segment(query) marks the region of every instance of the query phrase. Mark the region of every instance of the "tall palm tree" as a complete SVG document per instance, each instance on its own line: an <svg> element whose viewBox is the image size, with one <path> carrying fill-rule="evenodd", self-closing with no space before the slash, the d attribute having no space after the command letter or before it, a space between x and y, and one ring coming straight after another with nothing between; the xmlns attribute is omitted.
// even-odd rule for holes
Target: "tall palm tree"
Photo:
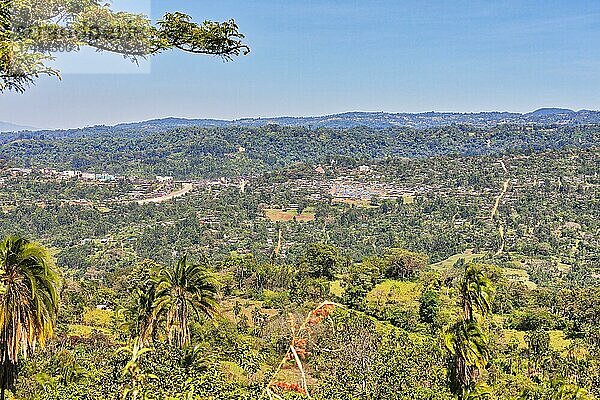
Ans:
<svg viewBox="0 0 600 400"><path fill-rule="evenodd" d="M483 316L488 315L491 311L491 305L494 289L490 279L484 273L481 265L472 263L466 266L464 276L461 284L460 293L464 319L470 321L474 320L474 311L477 310Z"/></svg>
<svg viewBox="0 0 600 400"><path fill-rule="evenodd" d="M146 347L151 343L155 336L157 321L157 316L154 311L154 303L156 299L156 284L151 284L146 286L144 290L137 288L134 294L135 301L130 312L133 318L133 323L132 330L137 338L138 345L141 347Z"/></svg>
<svg viewBox="0 0 600 400"><path fill-rule="evenodd" d="M464 398L473 387L477 374L484 368L488 358L487 337L476 321L470 321L460 320L451 327L445 337L445 346L452 356L452 364L450 367L450 381L452 390L459 395L459 398Z"/></svg>
<svg viewBox="0 0 600 400"><path fill-rule="evenodd" d="M182 348L190 344L190 313L195 313L198 318L204 317L213 318L217 304L218 282L214 274L210 272L206 266L197 264L188 263L187 257L183 256L174 267L163 269L158 276L156 290L156 300L154 304L155 315L164 315L168 340Z"/></svg>
<svg viewBox="0 0 600 400"><path fill-rule="evenodd" d="M154 313L154 303L156 299L156 281L154 278L163 267L163 266L151 260L146 259L136 265L126 277L126 282L124 286L128 291L132 293L127 306L118 310L118 315L122 321L121 327L129 331L131 338L135 340L141 348L148 347L155 337L158 322Z"/></svg>
<svg viewBox="0 0 600 400"><path fill-rule="evenodd" d="M450 328L445 338L446 347L452 357L450 368L450 381L452 390L463 400L473 388L478 374L486 365L488 357L487 338L479 323L475 318L476 310L483 318L491 312L491 304L494 292L493 286L489 278L484 274L482 265L471 263L466 266L460 289L461 305L463 312L462 318Z"/></svg>
<svg viewBox="0 0 600 400"><path fill-rule="evenodd" d="M13 389L17 374L16 364L20 353L25 357L35 350L36 346L43 346L48 339L52 337L57 314L59 277L55 264L49 252L45 247L17 236L7 236L0 243L0 344L1 348L0 365L0 399L5 400L5 389Z"/></svg>

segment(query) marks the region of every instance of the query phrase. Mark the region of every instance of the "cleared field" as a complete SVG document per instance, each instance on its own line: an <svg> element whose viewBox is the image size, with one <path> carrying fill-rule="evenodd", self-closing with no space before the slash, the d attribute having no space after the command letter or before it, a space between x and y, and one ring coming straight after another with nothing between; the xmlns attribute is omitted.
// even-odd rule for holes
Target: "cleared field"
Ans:
<svg viewBox="0 0 600 400"><path fill-rule="evenodd" d="M452 267L459 259L463 258L466 262L470 262L485 255L481 253L474 253L473 250L475 249L467 249L462 253L456 254L444 260L437 263L431 264L431 268L439 271L448 269Z"/></svg>
<svg viewBox="0 0 600 400"><path fill-rule="evenodd" d="M414 306L418 308L419 304L418 300L421 293L419 285L414 282L410 282L391 280L386 280L373 288L367 295L367 302L378 304L389 303L403 303L409 306Z"/></svg>
<svg viewBox="0 0 600 400"><path fill-rule="evenodd" d="M530 288L534 288L538 286L533 282L531 282L529 275L526 270L532 268L536 269L543 268L549 268L558 274L561 273L567 273L571 268L571 266L562 262L558 257L551 257L550 259L546 259L530 257L517 253L510 253L512 261L511 261L515 268L505 268L506 275L510 277L511 274L514 273L521 276L519 280L518 275L516 280L521 281Z"/></svg>
<svg viewBox="0 0 600 400"><path fill-rule="evenodd" d="M553 330L548 332L550 337L550 348L555 351L562 352L566 351L571 344L572 340L567 338L566 337L564 332L559 330ZM510 343L512 341L517 341L519 349L525 349L527 346L525 339L526 332L506 329L503 331L503 335L507 343Z"/></svg>
<svg viewBox="0 0 600 400"><path fill-rule="evenodd" d="M313 209L307 208L300 215L294 210L267 209L265 209L265 215L270 221L275 222L287 222L293 220L294 218L299 222L306 222L315 220L315 213Z"/></svg>
<svg viewBox="0 0 600 400"><path fill-rule="evenodd" d="M333 295L338 297L342 297L345 291L343 287L342 286L342 282L341 280L331 281L329 292Z"/></svg>
<svg viewBox="0 0 600 400"><path fill-rule="evenodd" d="M412 195L404 195L402 196L403 204L405 205L409 205L414 203L415 199L416 198Z"/></svg>
<svg viewBox="0 0 600 400"><path fill-rule="evenodd" d="M522 269L516 268L503 268L504 275L510 280L520 282L527 286L528 288L533 289L537 288L537 285L533 282L530 279L528 272Z"/></svg>
<svg viewBox="0 0 600 400"><path fill-rule="evenodd" d="M101 333L110 337L112 333L110 329L102 327L85 325L81 324L69 324L68 327L68 336L72 336L89 337L95 332Z"/></svg>

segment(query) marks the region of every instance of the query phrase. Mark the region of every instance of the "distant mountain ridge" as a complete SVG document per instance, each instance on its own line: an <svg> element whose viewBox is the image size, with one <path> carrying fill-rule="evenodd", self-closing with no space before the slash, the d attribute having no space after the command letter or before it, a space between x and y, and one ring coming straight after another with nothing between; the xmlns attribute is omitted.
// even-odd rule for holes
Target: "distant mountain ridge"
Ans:
<svg viewBox="0 0 600 400"><path fill-rule="evenodd" d="M468 125L485 128L503 124L525 125L529 124L550 125L564 125L571 126L593 124L600 124L600 111L584 110L577 111L559 108L542 108L529 113L493 112L462 113L446 112L402 113L368 112L349 112L322 116L296 117L248 118L233 120L205 119L190 119L173 117L136 122L118 124L113 126L99 125L82 128L62 130L41 130L35 132L35 136L43 135L49 137L74 137L102 133L120 133L136 136L135 132L147 134L183 127L197 126L204 127L217 127L240 126L257 127L272 124L284 126L314 128L341 128L366 127L380 129L395 127L408 127L420 129L453 125ZM14 127L3 132L16 132L27 128L0 122L0 132L3 126ZM6 133L0 139L0 143L24 134Z"/></svg>
<svg viewBox="0 0 600 400"><path fill-rule="evenodd" d="M551 124L570 125L600 124L600 111L583 110L577 111L558 108L543 108L526 114L506 112L488 112L466 113L442 112L408 113L362 112L350 112L320 116L298 117L246 118L234 120L167 118L134 123L116 125L117 128L134 128L141 127L149 129L171 128L185 126L211 126L215 127L234 126L262 126L270 124L317 128L321 127L334 128L349 128L363 126L374 128L405 127L420 128L426 128L460 124L482 127L489 127L501 124L540 124L547 125Z"/></svg>
<svg viewBox="0 0 600 400"><path fill-rule="evenodd" d="M577 113L573 110L561 108L541 108L533 112L524 115L527 115L533 117L541 117L561 115L572 115ZM584 111L588 111L586 110L581 110Z"/></svg>
<svg viewBox="0 0 600 400"><path fill-rule="evenodd" d="M29 126L24 126L11 123L7 122L4 122L0 121L0 132L14 132L28 130L32 130L37 129Z"/></svg>

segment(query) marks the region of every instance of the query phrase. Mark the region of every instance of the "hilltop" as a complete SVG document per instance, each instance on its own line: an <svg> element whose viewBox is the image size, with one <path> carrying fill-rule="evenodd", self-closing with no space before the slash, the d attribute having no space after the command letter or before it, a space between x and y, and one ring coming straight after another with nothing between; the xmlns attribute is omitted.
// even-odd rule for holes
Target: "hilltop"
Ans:
<svg viewBox="0 0 600 400"><path fill-rule="evenodd" d="M594 124L600 124L600 111L584 110L576 111L559 108L542 108L529 113L493 112L460 113L454 112L397 113L375 112L348 112L321 116L250 118L232 120L210 119L194 119L171 117L136 122L122 123L111 126L105 125L96 125L83 128L52 130L37 130L36 134L43 134L47 137L75 137L98 133L117 133L136 136L142 133L154 133L176 128L195 126L204 127L229 127L234 126L257 127L273 125L310 128L344 128L365 127L380 129L396 127L431 128L454 125L468 125L481 128L487 128L505 124L518 125L563 125L572 126ZM34 128L26 127L0 122L0 132L34 131ZM0 142L8 142L11 136L0 136Z"/></svg>
<svg viewBox="0 0 600 400"><path fill-rule="evenodd" d="M29 126L24 126L11 123L7 122L4 122L0 121L0 132L12 132L28 130L32 130L37 129Z"/></svg>

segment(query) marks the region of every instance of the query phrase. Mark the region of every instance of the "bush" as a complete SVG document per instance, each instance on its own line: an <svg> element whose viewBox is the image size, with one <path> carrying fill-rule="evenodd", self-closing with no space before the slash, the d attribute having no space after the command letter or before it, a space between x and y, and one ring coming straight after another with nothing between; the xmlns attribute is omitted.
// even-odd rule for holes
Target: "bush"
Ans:
<svg viewBox="0 0 600 400"><path fill-rule="evenodd" d="M286 305L289 304L289 292L286 291L282 292L277 292L269 290L264 290L262 293L263 308L269 308L280 309L285 308Z"/></svg>
<svg viewBox="0 0 600 400"><path fill-rule="evenodd" d="M107 328L111 326L112 321L114 313L112 310L108 310L92 308L85 308L83 314L82 318L83 324L96 327L102 327Z"/></svg>

